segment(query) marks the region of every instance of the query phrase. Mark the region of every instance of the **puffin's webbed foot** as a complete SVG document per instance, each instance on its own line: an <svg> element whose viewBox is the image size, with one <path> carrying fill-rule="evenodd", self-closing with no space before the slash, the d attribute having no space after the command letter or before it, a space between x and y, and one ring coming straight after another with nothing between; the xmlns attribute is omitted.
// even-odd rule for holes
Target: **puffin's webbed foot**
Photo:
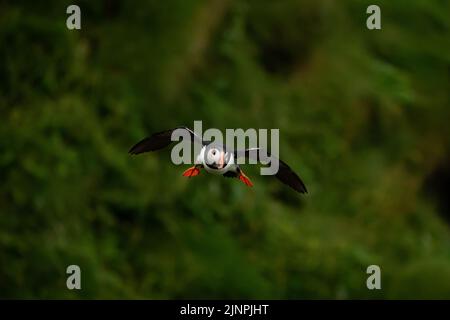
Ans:
<svg viewBox="0 0 450 320"><path fill-rule="evenodd" d="M198 166L194 166L190 168L185 171L184 170L183 176L188 177L193 177L198 175L199 173L200 175L200 168L199 170Z"/></svg>
<svg viewBox="0 0 450 320"><path fill-rule="evenodd" d="M239 173L238 178L244 183L248 186L251 187L253 186L253 184L249 178L244 174L242 170L239 170Z"/></svg>

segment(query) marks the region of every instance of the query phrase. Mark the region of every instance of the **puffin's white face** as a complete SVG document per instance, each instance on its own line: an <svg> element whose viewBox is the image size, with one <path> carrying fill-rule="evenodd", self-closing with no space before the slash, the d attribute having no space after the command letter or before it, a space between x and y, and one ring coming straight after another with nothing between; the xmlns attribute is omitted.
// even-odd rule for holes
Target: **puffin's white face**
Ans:
<svg viewBox="0 0 450 320"><path fill-rule="evenodd" d="M219 170L224 169L229 162L231 154L226 152L220 147L214 146L205 149L204 159L205 163L208 167L212 169Z"/></svg>
<svg viewBox="0 0 450 320"><path fill-rule="evenodd" d="M218 168L223 153L222 150L220 150L216 148L212 148L207 151L206 160L209 165L216 165Z"/></svg>

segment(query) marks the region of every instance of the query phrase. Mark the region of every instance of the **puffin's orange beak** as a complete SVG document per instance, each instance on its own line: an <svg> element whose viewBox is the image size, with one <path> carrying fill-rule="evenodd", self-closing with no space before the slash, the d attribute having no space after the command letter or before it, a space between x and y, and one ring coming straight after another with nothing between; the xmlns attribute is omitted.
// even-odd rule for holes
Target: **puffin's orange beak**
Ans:
<svg viewBox="0 0 450 320"><path fill-rule="evenodd" d="M220 159L218 165L219 163L219 167L221 170L224 166L224 159L225 153L223 150L221 153Z"/></svg>

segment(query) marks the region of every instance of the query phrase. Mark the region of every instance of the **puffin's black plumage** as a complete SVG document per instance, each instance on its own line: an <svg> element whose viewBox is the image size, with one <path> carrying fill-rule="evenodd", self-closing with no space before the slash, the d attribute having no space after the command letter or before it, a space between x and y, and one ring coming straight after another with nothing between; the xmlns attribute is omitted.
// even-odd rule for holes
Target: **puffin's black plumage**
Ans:
<svg viewBox="0 0 450 320"><path fill-rule="evenodd" d="M204 141L192 130L184 126L159 132L152 135L142 140L133 146L129 151L129 153L134 155L146 152L159 150L166 147L172 143L171 137L173 132L178 129L186 130L189 134L192 142L198 143L204 146L211 146L209 141ZM278 159L279 163L279 169L275 176L283 183L300 193L308 193L305 185L298 175L282 160ZM260 148L256 148L241 150L227 150L226 146L224 145L218 147L232 153L235 159L242 157L251 158L268 164L276 158L266 152L259 152ZM237 165L237 172L228 171L222 174L225 177L240 177L241 173L243 175L242 171ZM265 155L263 159L261 159L261 155Z"/></svg>
<svg viewBox="0 0 450 320"><path fill-rule="evenodd" d="M290 166L280 159L278 159L279 165L279 170L275 175L280 181L289 186L295 190L301 193L308 193L305 185L298 175L290 168ZM244 157L254 159L258 161L265 161L263 162L269 164L275 157L271 155L267 152L259 152L261 148L252 148L250 149L240 150L236 150L234 153L236 158L240 157ZM261 155L265 155L262 159Z"/></svg>
<svg viewBox="0 0 450 320"><path fill-rule="evenodd" d="M159 132L152 135L142 140L133 146L129 151L129 153L134 155L146 152L159 150L166 147L172 143L171 138L173 132L178 129L182 129L187 130L191 137L191 141L203 144L202 139L195 134L192 130L186 127L182 126L176 128Z"/></svg>
<svg viewBox="0 0 450 320"><path fill-rule="evenodd" d="M280 160L279 161L279 169L275 176L282 182L297 191L301 193L308 193L308 192L305 185L298 175L284 162Z"/></svg>

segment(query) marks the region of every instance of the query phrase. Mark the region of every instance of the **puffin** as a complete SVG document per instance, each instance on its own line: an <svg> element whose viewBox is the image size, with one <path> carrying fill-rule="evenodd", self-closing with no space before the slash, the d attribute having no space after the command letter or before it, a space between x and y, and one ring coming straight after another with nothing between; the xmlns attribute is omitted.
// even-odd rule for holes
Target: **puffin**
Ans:
<svg viewBox="0 0 450 320"><path fill-rule="evenodd" d="M183 176L190 178L200 174L200 169L204 169L206 172L228 178L237 178L247 186L252 188L253 184L244 173L242 169L237 163L237 159L243 157L248 159L263 160L268 164L276 157L269 155L264 159L260 159L260 148L252 148L241 150L231 150L227 149L226 145L210 141L205 141L192 130L185 126L181 126L175 128L155 133L150 136L143 139L131 147L128 153L132 155L137 155L143 153L160 150L168 146L173 142L171 139L172 133L176 130L186 130L190 137L192 143L199 143L202 147L195 160L194 165L183 172ZM294 190L302 194L307 193L306 186L297 174L282 160L278 158L279 164L279 170L274 176L280 181Z"/></svg>

